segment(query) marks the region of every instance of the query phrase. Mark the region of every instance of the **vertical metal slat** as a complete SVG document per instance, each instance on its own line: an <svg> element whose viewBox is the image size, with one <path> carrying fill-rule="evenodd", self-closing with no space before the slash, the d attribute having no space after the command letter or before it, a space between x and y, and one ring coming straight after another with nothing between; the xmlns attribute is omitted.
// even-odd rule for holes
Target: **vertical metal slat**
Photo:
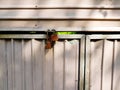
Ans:
<svg viewBox="0 0 120 90"><path fill-rule="evenodd" d="M80 49L79 53L80 52L79 56L80 54L79 59L80 59L79 62L79 70L80 68L79 75L81 75L77 78L79 78L79 90L83 90L84 88L84 61L85 61L84 57L85 51L84 52L85 48L85 36L83 36L80 41L80 47L79 51Z"/></svg>
<svg viewBox="0 0 120 90"><path fill-rule="evenodd" d="M85 55L85 65L84 63L85 67L85 90L90 90L90 77L89 76L90 72L89 68L90 70L90 40L88 36L86 36L86 41L85 48L86 46Z"/></svg>

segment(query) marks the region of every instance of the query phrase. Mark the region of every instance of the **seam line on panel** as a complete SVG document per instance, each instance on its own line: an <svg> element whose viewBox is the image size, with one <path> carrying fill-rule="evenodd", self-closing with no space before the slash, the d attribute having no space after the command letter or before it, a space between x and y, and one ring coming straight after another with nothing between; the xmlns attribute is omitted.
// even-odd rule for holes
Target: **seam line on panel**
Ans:
<svg viewBox="0 0 120 90"><path fill-rule="evenodd" d="M5 42L5 62L6 70L6 74L7 80L6 78L7 82L6 80L7 86L7 88L6 86L7 90L8 90L8 66L7 55L8 57L7 52L7 44L6 40L4 40Z"/></svg>
<svg viewBox="0 0 120 90"><path fill-rule="evenodd" d="M55 73L54 68L54 64L55 66L54 61L55 61L54 56L54 46L52 50L53 54L53 68L52 66L53 70L53 78L52 76L53 80L52 90L54 90L54 75L55 77L54 73L55 75L54 71Z"/></svg>
<svg viewBox="0 0 120 90"><path fill-rule="evenodd" d="M79 40L79 49L78 54L79 52L78 61L78 88L77 86L78 90L79 90L80 86L80 57L81 51L80 53L81 49L80 47L81 43L80 44L81 40Z"/></svg>
<svg viewBox="0 0 120 90"><path fill-rule="evenodd" d="M23 71L24 70L23 72L22 70L22 76L23 76L22 79L23 80L22 83L23 81L22 85L22 89L25 90L25 64L24 61L25 60L24 56L24 52L23 48L24 46L24 42L22 38L22 69Z"/></svg>
<svg viewBox="0 0 120 90"><path fill-rule="evenodd" d="M102 55L101 68L101 89L100 90L104 89L103 88L103 84L102 86L103 80L103 67L104 57L105 45L105 40L104 38L103 43Z"/></svg>
<svg viewBox="0 0 120 90"><path fill-rule="evenodd" d="M78 88L77 86L78 90L79 90L79 87L80 83L79 85L80 75L80 39L79 41L79 50L78 63Z"/></svg>
<svg viewBox="0 0 120 90"><path fill-rule="evenodd" d="M34 90L35 86L34 88L34 72L32 71L36 71L34 69L34 60L35 62L34 55L34 47L33 43L34 39L31 39L31 67L32 79L32 90Z"/></svg>
<svg viewBox="0 0 120 90"><path fill-rule="evenodd" d="M112 63L111 67L112 65L112 73L110 74L112 74L111 78L112 76L111 83L111 90L113 90L113 81L114 77L113 79L114 75L114 64L116 51L116 42L118 41L114 40L113 45L113 54Z"/></svg>
<svg viewBox="0 0 120 90"><path fill-rule="evenodd" d="M66 47L65 43L65 39L64 41L64 54L63 67L63 90L65 90L65 55L66 57L65 52L65 45Z"/></svg>

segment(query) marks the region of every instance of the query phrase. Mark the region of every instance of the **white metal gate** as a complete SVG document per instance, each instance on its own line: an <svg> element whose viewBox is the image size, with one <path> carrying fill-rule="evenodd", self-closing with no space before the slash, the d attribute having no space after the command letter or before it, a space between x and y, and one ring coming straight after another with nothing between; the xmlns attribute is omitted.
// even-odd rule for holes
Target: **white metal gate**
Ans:
<svg viewBox="0 0 120 90"><path fill-rule="evenodd" d="M59 36L60 40L56 42L54 48L45 50L45 35L33 35L35 34L29 35L18 35L14 34L16 35L0 35L0 90L79 90L83 90L84 70L84 36L82 35L63 35Z"/></svg>
<svg viewBox="0 0 120 90"><path fill-rule="evenodd" d="M106 34L102 35L87 35L86 38L86 55L85 60L86 58L86 62L85 85L85 90L120 90L120 58L120 35L118 34L115 35L111 34L108 35Z"/></svg>

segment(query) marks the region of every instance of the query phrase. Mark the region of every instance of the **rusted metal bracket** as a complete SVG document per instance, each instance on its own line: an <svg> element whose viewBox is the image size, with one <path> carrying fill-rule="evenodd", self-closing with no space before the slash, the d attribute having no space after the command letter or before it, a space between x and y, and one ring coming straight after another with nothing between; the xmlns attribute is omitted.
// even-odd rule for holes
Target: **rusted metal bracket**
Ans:
<svg viewBox="0 0 120 90"><path fill-rule="evenodd" d="M48 49L52 49L50 48L54 47L55 43L58 39L58 36L55 29L50 30L49 28L47 32L46 35L47 33L46 37L47 39L46 38L46 43L45 48Z"/></svg>

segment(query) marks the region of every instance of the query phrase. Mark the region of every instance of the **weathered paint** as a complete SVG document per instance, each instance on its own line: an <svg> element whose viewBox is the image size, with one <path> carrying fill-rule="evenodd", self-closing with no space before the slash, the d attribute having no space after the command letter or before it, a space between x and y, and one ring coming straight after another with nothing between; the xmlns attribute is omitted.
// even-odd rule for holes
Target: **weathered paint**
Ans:
<svg viewBox="0 0 120 90"><path fill-rule="evenodd" d="M66 41L63 37L61 41L57 41L53 49L45 49L45 42L44 37L38 38L37 35L33 37L32 36L32 35L28 35L28 37L24 37L24 35L23 34L23 38L18 35L17 39L16 36L17 35L10 35L7 36L2 38L2 35L0 38L0 49L1 47L0 54L0 58L1 63L0 68L1 66L0 73L0 86L1 90L49 90L78 90L78 78L79 76L78 76L79 64L77 63L83 62L83 55L81 59L80 59L79 55L82 55L79 46L82 47L81 44L81 39L82 35L76 38L75 36L74 36L76 40L70 40L74 38L69 37L72 35L66 37ZM82 73L82 79L80 79L80 82L83 82L83 79L84 77ZM80 86L81 88L84 86ZM84 72L84 71L85 70L81 71ZM68 41L67 39L68 37Z"/></svg>

